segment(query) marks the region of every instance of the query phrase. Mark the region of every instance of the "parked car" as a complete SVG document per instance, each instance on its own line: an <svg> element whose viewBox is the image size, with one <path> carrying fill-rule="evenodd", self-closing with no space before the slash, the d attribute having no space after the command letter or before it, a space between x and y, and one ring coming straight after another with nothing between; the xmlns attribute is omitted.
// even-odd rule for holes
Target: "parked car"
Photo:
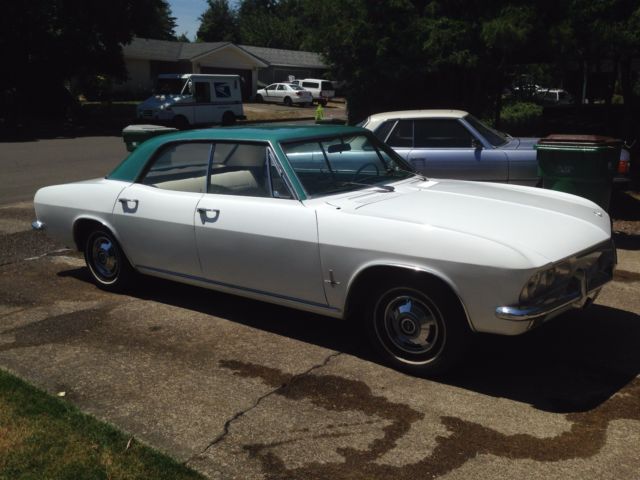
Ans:
<svg viewBox="0 0 640 480"><path fill-rule="evenodd" d="M591 201L564 193L518 186L428 179L414 172L408 162L366 130L353 127L325 125L214 129L166 134L144 141L107 177L39 189L35 196L36 229L46 229L51 236L84 252L87 267L96 284L107 290L122 290L143 273L343 319L362 321L362 331L385 360L396 367L415 374L441 374L461 359L472 332L519 335L571 308L581 308L596 298L602 286L612 279L615 257L608 214Z"/></svg>
<svg viewBox="0 0 640 480"><path fill-rule="evenodd" d="M137 117L142 120L171 125L181 129L194 125L220 124L227 125L235 124L236 119L244 119L240 80L238 75L178 74L160 74L158 78L154 94L137 106Z"/></svg>
<svg viewBox="0 0 640 480"><path fill-rule="evenodd" d="M294 80L290 83L300 86L311 93L314 101L324 106L328 103L327 102L335 96L335 89L333 83L327 80L307 78L308 79Z"/></svg>
<svg viewBox="0 0 640 480"><path fill-rule="evenodd" d="M561 89L538 89L535 98L537 102L543 105L559 105L570 104L574 103L574 97L570 93L565 90Z"/></svg>
<svg viewBox="0 0 640 480"><path fill-rule="evenodd" d="M467 112L458 110L414 110L379 113L371 116L361 123L363 127L373 131L378 138L388 144L420 173L437 178L444 178L511 183L523 185L534 186L539 183L537 159L534 145L538 142L539 138L515 138L489 127Z"/></svg>
<svg viewBox="0 0 640 480"><path fill-rule="evenodd" d="M294 104L311 105L313 100L311 93L299 86L294 84L282 83L274 83L263 89L258 90L256 96L256 100L258 103L263 102L269 102L282 103L285 105L290 106Z"/></svg>

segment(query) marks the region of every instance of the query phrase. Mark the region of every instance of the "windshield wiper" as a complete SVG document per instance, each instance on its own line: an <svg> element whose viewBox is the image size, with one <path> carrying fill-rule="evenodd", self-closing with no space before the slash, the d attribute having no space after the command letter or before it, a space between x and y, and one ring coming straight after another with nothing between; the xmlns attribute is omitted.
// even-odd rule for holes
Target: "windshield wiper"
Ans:
<svg viewBox="0 0 640 480"><path fill-rule="evenodd" d="M395 187L388 185L375 185L357 182L349 181L347 182L340 182L340 185L345 186L353 185L354 186L361 186L369 188L378 188L384 190L388 192L392 192L395 191Z"/></svg>

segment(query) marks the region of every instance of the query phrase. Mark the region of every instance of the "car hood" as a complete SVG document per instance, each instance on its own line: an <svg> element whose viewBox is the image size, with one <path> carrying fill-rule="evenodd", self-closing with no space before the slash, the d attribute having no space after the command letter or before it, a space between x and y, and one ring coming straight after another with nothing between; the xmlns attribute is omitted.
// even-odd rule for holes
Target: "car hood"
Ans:
<svg viewBox="0 0 640 480"><path fill-rule="evenodd" d="M515 150L532 150L537 143L540 139L536 137L510 137L507 143L498 148L504 149Z"/></svg>
<svg viewBox="0 0 640 480"><path fill-rule="evenodd" d="M533 260L547 262L554 262L610 239L610 223L608 215L594 203L581 197L543 189L510 185L449 180L433 180L399 184L392 193L370 189L353 193L327 202L347 213L421 224L487 239L514 249Z"/></svg>

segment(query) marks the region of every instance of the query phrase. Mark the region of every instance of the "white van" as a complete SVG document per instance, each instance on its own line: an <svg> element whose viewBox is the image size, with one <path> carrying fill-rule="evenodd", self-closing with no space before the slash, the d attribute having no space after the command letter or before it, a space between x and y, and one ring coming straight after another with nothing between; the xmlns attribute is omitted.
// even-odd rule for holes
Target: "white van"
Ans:
<svg viewBox="0 0 640 480"><path fill-rule="evenodd" d="M211 124L216 123L226 125L232 125L238 119L245 119L242 103L240 77L236 75L181 74L160 74L158 78L154 95L137 106L137 119L169 124L181 129L193 125Z"/></svg>
<svg viewBox="0 0 640 480"><path fill-rule="evenodd" d="M299 79L291 81L290 83L298 85L311 93L314 101L324 106L329 100L335 96L335 90L333 85L330 81L319 79L314 79L308 78L306 79Z"/></svg>

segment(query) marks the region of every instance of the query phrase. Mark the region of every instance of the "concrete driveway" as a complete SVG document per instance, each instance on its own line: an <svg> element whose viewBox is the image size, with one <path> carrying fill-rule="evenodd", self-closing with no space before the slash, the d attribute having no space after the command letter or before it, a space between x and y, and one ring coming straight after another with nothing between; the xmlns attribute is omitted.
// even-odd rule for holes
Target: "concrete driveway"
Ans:
<svg viewBox="0 0 640 480"><path fill-rule="evenodd" d="M0 206L0 366L55 394L64 390L67 400L215 479L403 479L446 478L634 479L640 471L640 279L640 241L631 241L619 252L620 264L616 280L605 288L596 305L586 311L564 316L525 336L514 338L480 337L464 370L448 380L438 382L407 376L380 365L371 357L360 329L339 321L148 277L127 295L108 294L94 287L80 255L28 229L33 211L28 201Z"/></svg>

